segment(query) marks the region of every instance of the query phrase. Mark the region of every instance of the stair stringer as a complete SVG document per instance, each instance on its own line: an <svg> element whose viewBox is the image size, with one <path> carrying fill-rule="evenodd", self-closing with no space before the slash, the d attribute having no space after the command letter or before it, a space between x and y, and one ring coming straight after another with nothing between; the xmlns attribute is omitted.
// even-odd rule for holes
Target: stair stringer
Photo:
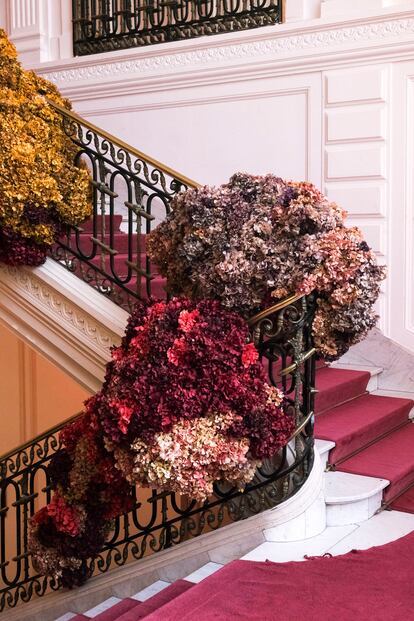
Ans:
<svg viewBox="0 0 414 621"><path fill-rule="evenodd" d="M42 354L92 393L100 389L105 372L105 367L110 358L110 347L120 342L129 314L50 258L45 264L37 268L15 267L0 264L0 321L36 350Z"/></svg>
<svg viewBox="0 0 414 621"><path fill-rule="evenodd" d="M295 495L279 505L252 517L236 522L186 541L165 550L94 577L83 587L69 591L54 592L12 609L7 609L7 621L22 621L30 617L31 621L52 621L70 611L80 613L93 607L112 596L123 598L129 597L158 580L172 582L183 578L210 561L223 564L239 558L266 541L266 533L280 525L296 524L297 519L312 512L315 505L319 506L324 486L323 468L318 451L315 451L314 464L307 480ZM325 527L324 520L320 526L320 533ZM297 539L301 539L301 532L297 531Z"/></svg>

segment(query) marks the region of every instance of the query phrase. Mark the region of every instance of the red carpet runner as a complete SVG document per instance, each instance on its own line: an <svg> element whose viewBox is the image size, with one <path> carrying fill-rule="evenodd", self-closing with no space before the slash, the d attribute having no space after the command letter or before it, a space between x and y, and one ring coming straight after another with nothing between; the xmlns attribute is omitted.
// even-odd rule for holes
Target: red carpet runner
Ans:
<svg viewBox="0 0 414 621"><path fill-rule="evenodd" d="M392 397L371 395L365 392L370 376L367 372L330 368L324 368L317 371L316 386L318 390L316 405L315 438L334 441L336 445L329 455L329 463L338 471L386 479L391 482L384 492L384 500L399 511L414 512L414 469L414 425L410 423L409 414L414 405L412 400Z"/></svg>
<svg viewBox="0 0 414 621"><path fill-rule="evenodd" d="M148 621L297 621L304 619L311 621L408 621L414 619L414 591L411 578L414 573L414 533L384 546L331 558L322 558L301 562L278 563L243 561L236 561L226 566L185 593L145 618Z"/></svg>

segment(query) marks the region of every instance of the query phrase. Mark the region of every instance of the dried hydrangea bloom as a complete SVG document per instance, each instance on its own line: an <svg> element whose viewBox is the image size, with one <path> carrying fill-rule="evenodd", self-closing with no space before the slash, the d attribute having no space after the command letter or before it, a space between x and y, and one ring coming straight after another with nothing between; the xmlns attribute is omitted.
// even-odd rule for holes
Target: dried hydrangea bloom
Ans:
<svg viewBox="0 0 414 621"><path fill-rule="evenodd" d="M226 184L216 188L203 187L180 194L173 201L171 213L151 234L147 243L149 254L167 279L168 289L173 295L184 295L192 299L219 299L224 307L248 317L268 305L292 293L317 293L319 304L314 329L315 341L320 355L328 359L335 359L344 353L351 344L358 342L376 322L373 306L378 295L380 282L384 275L384 269L376 264L375 258L357 229L347 229L344 224L345 213L310 183L286 182L272 175L261 177L238 173Z"/></svg>
<svg viewBox="0 0 414 621"><path fill-rule="evenodd" d="M134 456L131 480L136 483L161 490L176 491L202 501L212 494L214 482L221 479L233 483L241 489L251 481L260 462L248 457L250 445L248 438L233 438L226 435L235 419L235 414L214 414L194 421L182 420L175 424L169 433L156 434L153 442L148 444L137 437L132 446Z"/></svg>
<svg viewBox="0 0 414 621"><path fill-rule="evenodd" d="M12 264L38 265L45 260L48 247L54 243L63 226L68 224L77 225L91 215L91 207L89 196L89 176L87 170L73 164L78 149L66 135L62 127L60 115L49 106L47 98L69 109L69 103L61 97L55 86L31 72L23 70L17 59L15 48L8 40L5 32L0 29L0 113L2 118L0 152L0 260Z"/></svg>
<svg viewBox="0 0 414 621"><path fill-rule="evenodd" d="M264 458L273 456L287 443L295 427L295 420L283 407L283 394L267 384L265 372L254 348L248 341L249 328L241 316L223 309L219 302L210 300L198 302L180 298L168 302L139 303L130 318L121 346L113 349L104 384L100 392L86 402L85 414L68 425L60 433L61 450L54 455L48 469L54 495L49 505L32 516L30 530L30 547L36 567L44 574L59 576L66 587L81 584L89 577L88 559L98 554L111 527L111 520L132 508L132 487L137 483L186 494L202 500L212 492L214 481L224 478L242 488L252 479L258 463Z"/></svg>

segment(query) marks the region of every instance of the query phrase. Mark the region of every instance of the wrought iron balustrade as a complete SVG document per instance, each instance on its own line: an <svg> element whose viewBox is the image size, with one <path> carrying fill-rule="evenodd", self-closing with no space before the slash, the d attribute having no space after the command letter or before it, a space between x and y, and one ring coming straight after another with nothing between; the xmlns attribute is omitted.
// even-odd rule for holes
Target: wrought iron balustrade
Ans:
<svg viewBox="0 0 414 621"><path fill-rule="evenodd" d="M191 187L197 187L197 183L164 165L58 105L48 102L60 113L64 131L79 148L74 161L88 167L91 176L93 213L91 220L80 227L68 227L58 243L50 253L53 258L120 306L130 311L138 299L153 297L165 297L164 283L145 251L145 237L169 212L171 200L177 193Z"/></svg>
<svg viewBox="0 0 414 621"><path fill-rule="evenodd" d="M186 39L202 36L225 33L272 25L282 22L284 17L284 0L73 0L73 24L74 54L77 56Z"/></svg>
<svg viewBox="0 0 414 621"><path fill-rule="evenodd" d="M286 398L286 409L296 420L296 430L288 444L272 459L266 460L243 492L232 487L224 481L215 484L213 495L202 504L174 493L160 493L155 490L136 489L136 501L132 511L118 518L110 536L97 559L90 561L93 571L98 574L178 544L183 541L261 512L277 505L296 493L306 480L313 464L313 411L315 376L315 364L311 333L314 310L313 296L292 296L252 318L250 322L252 340L268 364L270 382L284 390ZM59 581L39 575L32 569L28 547L28 519L50 499L51 491L47 467L51 458L59 448L59 430L63 427L63 423L0 458L0 612L61 587Z"/></svg>

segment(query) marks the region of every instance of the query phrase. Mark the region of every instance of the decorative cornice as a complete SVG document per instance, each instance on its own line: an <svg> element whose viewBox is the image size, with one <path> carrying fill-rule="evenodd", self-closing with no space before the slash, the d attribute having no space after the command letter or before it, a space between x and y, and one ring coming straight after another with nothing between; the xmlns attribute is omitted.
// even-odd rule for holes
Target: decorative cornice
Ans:
<svg viewBox="0 0 414 621"><path fill-rule="evenodd" d="M22 268L0 265L0 319L24 339L90 390L95 391L104 377L106 363L110 358L110 347L120 342L128 314L64 269L49 259L45 265L35 269Z"/></svg>
<svg viewBox="0 0 414 621"><path fill-rule="evenodd" d="M155 53L140 49L136 50L136 58L130 52L122 59L115 61L97 56L91 57L86 61L76 59L76 65L54 71L40 70L44 77L60 84L87 81L123 78L137 74L156 73L198 66L205 66L219 63L243 61L289 54L299 56L309 51L324 50L348 44L353 45L375 41L381 43L406 35L414 35L414 16L399 18L387 17L361 23L352 22L342 26L333 25L300 31L296 30L289 34L278 33L274 28L266 28L266 35L255 35L255 39L230 44L226 44L222 36L216 45L199 39L188 48L181 46L171 53L161 52Z"/></svg>
<svg viewBox="0 0 414 621"><path fill-rule="evenodd" d="M60 323L69 324L79 333L85 337L91 342L101 351L103 355L109 355L109 349L114 343L116 337L113 333L109 331L90 316L77 307L75 301L71 303L66 300L62 295L56 292L53 288L41 281L31 272L18 268L4 265L0 265L0 270L2 274L7 276L8 281L11 277L16 289L24 289L25 297L30 297L34 304L47 308L47 312L49 316L53 315L55 321Z"/></svg>

